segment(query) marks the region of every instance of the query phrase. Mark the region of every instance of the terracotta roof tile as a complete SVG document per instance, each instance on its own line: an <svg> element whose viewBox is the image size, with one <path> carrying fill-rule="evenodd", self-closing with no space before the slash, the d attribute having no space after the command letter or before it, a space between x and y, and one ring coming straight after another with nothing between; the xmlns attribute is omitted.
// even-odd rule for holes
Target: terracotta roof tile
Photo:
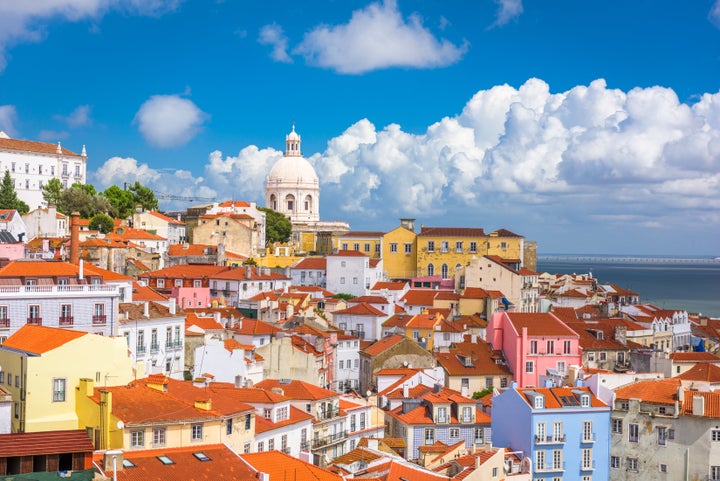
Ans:
<svg viewBox="0 0 720 481"><path fill-rule="evenodd" d="M405 337L396 333L395 335L385 337L373 343L367 347L361 350L371 356L375 356L381 353L402 341Z"/></svg>
<svg viewBox="0 0 720 481"><path fill-rule="evenodd" d="M338 397L339 393L299 380L290 380L287 383L278 379L265 379L259 383L255 384L256 388L266 389L279 388L283 390L285 396L295 400L319 400Z"/></svg>
<svg viewBox="0 0 720 481"><path fill-rule="evenodd" d="M661 404L673 404L677 399L677 395L678 387L681 382L679 378L671 378L669 379L646 380L636 382L627 386L621 387L615 390L616 399L631 399L636 398L646 402Z"/></svg>
<svg viewBox="0 0 720 481"><path fill-rule="evenodd" d="M258 471L263 472L269 475L269 481L309 480L316 481L343 481L342 477L327 470L302 461L298 459L278 451L267 451L267 452L244 454L239 456Z"/></svg>
<svg viewBox="0 0 720 481"><path fill-rule="evenodd" d="M403 290L407 286L407 282L399 282L395 281L393 282L389 282L379 281L373 285L371 290L375 291L385 289L389 291Z"/></svg>
<svg viewBox="0 0 720 481"><path fill-rule="evenodd" d="M716 391L701 391L685 390L682 406L682 413L685 415L690 415L707 417L712 418L720 418L720 392ZM694 412L694 401L698 398L703 398L704 410L702 414Z"/></svg>
<svg viewBox="0 0 720 481"><path fill-rule="evenodd" d="M323 257L308 257L300 260L294 264L291 268L294 269L320 270L326 270L327 264L327 260Z"/></svg>
<svg viewBox="0 0 720 481"><path fill-rule="evenodd" d="M578 334L570 328L558 318L550 313L523 313L510 311L505 313L518 334L522 333L523 328L527 328L528 335L533 337L542 336L578 337Z"/></svg>
<svg viewBox="0 0 720 481"><path fill-rule="evenodd" d="M407 305L416 306L433 306L435 297L438 291L429 289L425 290L417 289L408 290L401 300L405 301Z"/></svg>
<svg viewBox="0 0 720 481"><path fill-rule="evenodd" d="M52 455L70 453L91 453L95 450L93 444L88 436L87 431L83 430L65 430L24 433L0 434L0 458L5 458L38 455Z"/></svg>
<svg viewBox="0 0 720 481"><path fill-rule="evenodd" d="M86 332L42 326L30 325L26 324L5 340L2 346L6 348L11 348L35 354L42 354L57 348L86 335L92 335Z"/></svg>
<svg viewBox="0 0 720 481"><path fill-rule="evenodd" d="M0 149L5 150L10 150L31 152L57 155L58 144L54 144L50 143L24 140L0 137ZM78 154L63 147L60 148L63 155L80 157Z"/></svg>

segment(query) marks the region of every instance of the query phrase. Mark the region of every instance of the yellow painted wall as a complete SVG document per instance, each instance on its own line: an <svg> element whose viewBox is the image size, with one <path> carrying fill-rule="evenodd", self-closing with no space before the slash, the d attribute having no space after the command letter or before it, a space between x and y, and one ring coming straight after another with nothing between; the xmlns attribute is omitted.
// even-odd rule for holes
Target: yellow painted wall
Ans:
<svg viewBox="0 0 720 481"><path fill-rule="evenodd" d="M408 279L417 276L417 233L403 227L399 227L383 235L383 240L382 255L384 268L390 279ZM412 244L412 253L406 254L403 247L407 243ZM397 252L390 252L394 243L397 247Z"/></svg>
<svg viewBox="0 0 720 481"><path fill-rule="evenodd" d="M508 259L516 259L523 260L522 246L523 238L519 237L506 237L498 236L494 231L488 235L487 240L488 245L487 250L487 255L496 255Z"/></svg>
<svg viewBox="0 0 720 481"><path fill-rule="evenodd" d="M356 250L365 254L372 258L380 258L382 254L383 237L372 238L368 237L354 237L351 235L344 235L334 239L333 245L339 250Z"/></svg>
<svg viewBox="0 0 720 481"><path fill-rule="evenodd" d="M23 419L25 432L35 432L84 428L79 425L76 410L76 388L81 378L100 379L101 383L112 385L126 384L134 378L132 363L124 337L106 337L88 334L38 356L28 358L12 352L0 350L0 365L7 375L13 375L13 384L3 386L20 404L20 409L24 411L24 417L12 418L13 431L18 432ZM56 377L65 379L65 401L53 402L53 381ZM21 360L24 364L24 379L20 379L20 386L16 387L14 378L21 375ZM23 387L27 393L23 401L21 394Z"/></svg>

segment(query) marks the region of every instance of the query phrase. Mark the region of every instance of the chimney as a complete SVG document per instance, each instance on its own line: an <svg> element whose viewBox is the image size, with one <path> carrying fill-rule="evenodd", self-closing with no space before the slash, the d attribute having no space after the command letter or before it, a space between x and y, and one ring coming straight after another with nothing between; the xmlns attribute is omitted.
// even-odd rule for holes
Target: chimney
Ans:
<svg viewBox="0 0 720 481"><path fill-rule="evenodd" d="M692 412L693 416L705 416L705 397L701 395L693 395L692 402Z"/></svg>
<svg viewBox="0 0 720 481"><path fill-rule="evenodd" d="M79 220L80 214L76 211L71 212L71 228L70 251L70 263L77 265L79 264Z"/></svg>
<svg viewBox="0 0 720 481"><path fill-rule="evenodd" d="M481 459L479 455L475 455L475 469L480 469ZM474 444L473 447L474 449Z"/></svg>
<svg viewBox="0 0 720 481"><path fill-rule="evenodd" d="M79 382L79 392L84 395L89 397L93 396L94 392L94 380L89 378L81 378Z"/></svg>
<svg viewBox="0 0 720 481"><path fill-rule="evenodd" d="M242 386L242 376L240 375L236 375L234 381L234 387L237 388L241 388Z"/></svg>
<svg viewBox="0 0 720 481"><path fill-rule="evenodd" d="M103 468L105 472L116 471L123 471L123 458L124 458L122 450L107 450L103 455Z"/></svg>
<svg viewBox="0 0 720 481"><path fill-rule="evenodd" d="M252 270L251 266L247 265L246 267L245 265L245 275L246 279L250 279L251 278Z"/></svg>
<svg viewBox="0 0 720 481"><path fill-rule="evenodd" d="M81 258L79 261L78 278L79 280L83 280L84 276L84 262Z"/></svg>
<svg viewBox="0 0 720 481"><path fill-rule="evenodd" d="M149 308L149 302L145 301L143 305L143 313L144 317L148 318L150 317Z"/></svg>
<svg viewBox="0 0 720 481"><path fill-rule="evenodd" d="M409 386L406 384L404 384L403 387L403 397L406 398L406 399L410 397L409 394Z"/></svg>
<svg viewBox="0 0 720 481"><path fill-rule="evenodd" d="M176 315L176 298L172 297L170 298L169 299L169 311L171 315Z"/></svg>
<svg viewBox="0 0 720 481"><path fill-rule="evenodd" d="M375 450L379 450L379 440L376 438L368 438L367 441L367 447L370 449Z"/></svg>

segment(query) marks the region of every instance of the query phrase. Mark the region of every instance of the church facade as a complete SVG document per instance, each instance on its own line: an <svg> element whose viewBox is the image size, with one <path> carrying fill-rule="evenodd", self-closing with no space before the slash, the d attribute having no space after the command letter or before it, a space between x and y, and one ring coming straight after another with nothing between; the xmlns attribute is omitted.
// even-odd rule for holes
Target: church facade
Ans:
<svg viewBox="0 0 720 481"><path fill-rule="evenodd" d="M332 251L332 237L349 231L349 225L341 221L322 221L320 217L320 191L319 180L314 168L301 154L301 136L296 133L294 124L292 130L286 137L286 146L284 156L274 163L266 179L266 207L285 215L290 221L293 227L291 240L299 252L307 252L328 253Z"/></svg>

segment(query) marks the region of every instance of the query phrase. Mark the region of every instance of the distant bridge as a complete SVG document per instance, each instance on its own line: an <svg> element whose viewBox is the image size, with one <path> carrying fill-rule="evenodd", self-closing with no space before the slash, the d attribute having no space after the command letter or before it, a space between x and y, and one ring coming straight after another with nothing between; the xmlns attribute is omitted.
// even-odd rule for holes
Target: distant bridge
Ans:
<svg viewBox="0 0 720 481"><path fill-rule="evenodd" d="M639 264L684 264L707 265L716 265L720 266L720 257L660 257L638 256L606 256L584 255L552 254L548 255L537 255L537 262L561 262L582 263L586 264L593 263L600 264L616 263Z"/></svg>

